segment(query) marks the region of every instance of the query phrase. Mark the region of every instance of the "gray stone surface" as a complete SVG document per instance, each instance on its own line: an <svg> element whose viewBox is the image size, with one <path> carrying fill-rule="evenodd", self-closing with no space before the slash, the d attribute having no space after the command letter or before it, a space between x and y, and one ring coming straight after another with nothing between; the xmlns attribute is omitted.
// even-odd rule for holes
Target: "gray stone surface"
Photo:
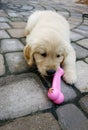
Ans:
<svg viewBox="0 0 88 130"><path fill-rule="evenodd" d="M26 22L13 22L9 23L14 27L12 28L25 28L26 26Z"/></svg>
<svg viewBox="0 0 88 130"><path fill-rule="evenodd" d="M29 70L29 65L28 67L27 63L24 58L23 53L24 52L17 52L13 53L8 53L5 55L8 66L11 73L17 73L27 71Z"/></svg>
<svg viewBox="0 0 88 130"><path fill-rule="evenodd" d="M88 55L88 50L85 49L81 47L75 43L72 43L72 45L74 48L76 52L76 55L77 59L81 59L87 57Z"/></svg>
<svg viewBox="0 0 88 130"><path fill-rule="evenodd" d="M70 17L69 16L69 13L65 11L57 11L57 12L66 18Z"/></svg>
<svg viewBox="0 0 88 130"><path fill-rule="evenodd" d="M33 7L29 5L22 5L24 6L20 9L26 10L30 10L29 11L33 9Z"/></svg>
<svg viewBox="0 0 88 130"><path fill-rule="evenodd" d="M87 31L88 34L88 25L82 25L77 28L83 30Z"/></svg>
<svg viewBox="0 0 88 130"><path fill-rule="evenodd" d="M8 15L11 17L20 17L20 15L18 13L14 12L8 12Z"/></svg>
<svg viewBox="0 0 88 130"><path fill-rule="evenodd" d="M5 69L4 60L3 56L0 54L0 76L1 76L5 73Z"/></svg>
<svg viewBox="0 0 88 130"><path fill-rule="evenodd" d="M27 12L23 11L19 13L21 15L28 18L30 16L31 12L27 11L25 11Z"/></svg>
<svg viewBox="0 0 88 130"><path fill-rule="evenodd" d="M77 64L77 75L78 79L75 85L81 92L88 92L88 64L86 64L86 63L82 61L78 61Z"/></svg>
<svg viewBox="0 0 88 130"><path fill-rule="evenodd" d="M88 56L85 60L88 64Z"/></svg>
<svg viewBox="0 0 88 130"><path fill-rule="evenodd" d="M47 9L45 10L50 10L54 11L56 10L52 7L48 5L43 6Z"/></svg>
<svg viewBox="0 0 88 130"><path fill-rule="evenodd" d="M10 37L6 31L4 30L0 30L0 39L6 38L10 38Z"/></svg>
<svg viewBox="0 0 88 130"><path fill-rule="evenodd" d="M0 17L0 22L9 22L10 20L6 17Z"/></svg>
<svg viewBox="0 0 88 130"><path fill-rule="evenodd" d="M75 28L77 26L73 23L69 22L70 26L70 28L71 30ZM72 36L71 35L71 37L72 37Z"/></svg>
<svg viewBox="0 0 88 130"><path fill-rule="evenodd" d="M4 53L8 52L17 51L23 50L24 47L22 43L17 39L5 39L1 41L1 52Z"/></svg>
<svg viewBox="0 0 88 130"><path fill-rule="evenodd" d="M72 87L73 86L68 85L62 81L61 84L61 89L64 95L65 100L63 101L65 102L70 101L76 98L77 95L76 94Z"/></svg>
<svg viewBox="0 0 88 130"><path fill-rule="evenodd" d="M0 29L6 29L11 27L6 23L0 23Z"/></svg>
<svg viewBox="0 0 88 130"><path fill-rule="evenodd" d="M88 95L87 95L83 97L82 97L79 102L83 110L88 113Z"/></svg>
<svg viewBox="0 0 88 130"><path fill-rule="evenodd" d="M26 45L26 38L22 38L21 40L24 45Z"/></svg>
<svg viewBox="0 0 88 130"><path fill-rule="evenodd" d="M71 32L71 40L74 41L84 38L85 37L80 34L73 32Z"/></svg>
<svg viewBox="0 0 88 130"><path fill-rule="evenodd" d="M6 17L7 15L5 11L1 9L0 10L0 17Z"/></svg>
<svg viewBox="0 0 88 130"><path fill-rule="evenodd" d="M23 18L17 17L13 17L10 19L14 22L18 22L16 21L22 22ZM25 20L24 19L24 21L25 21ZM26 20L26 22L27 22L27 21ZM12 36L12 35L11 34L11 36Z"/></svg>
<svg viewBox="0 0 88 130"><path fill-rule="evenodd" d="M81 23L81 19L79 19L76 17L70 17L68 20L70 24L73 24L73 27L70 28L72 29L76 27Z"/></svg>
<svg viewBox="0 0 88 130"><path fill-rule="evenodd" d="M84 115L75 105L71 104L67 104L67 105L62 106L57 109L56 111L58 116L58 120L63 130L87 130L88 128L88 120Z"/></svg>
<svg viewBox="0 0 88 130"><path fill-rule="evenodd" d="M77 41L77 45L78 44L88 49L88 39L86 38L87 39L83 39L79 41Z"/></svg>
<svg viewBox="0 0 88 130"><path fill-rule="evenodd" d="M24 75L14 76L14 81L12 77L12 81L10 76L7 80L4 78L2 79L6 81L4 81L0 80L0 81L2 85L0 87L0 119L5 119L18 117L26 115L40 110L44 110L52 107L52 104L47 97L46 93L47 93L40 80L35 74L29 73L31 74ZM12 82L8 82L8 80L10 81ZM3 85L4 83L4 87Z"/></svg>
<svg viewBox="0 0 88 130"><path fill-rule="evenodd" d="M75 32L87 37L88 36L88 32L87 31L76 28L75 30L74 28L74 32Z"/></svg>
<svg viewBox="0 0 88 130"><path fill-rule="evenodd" d="M53 114L47 113L43 113L45 114L38 114L31 116L24 117L16 120L11 123L8 124L4 126L0 127L0 130L36 130L34 129L39 130L61 130L59 124L58 123L52 115Z"/></svg>
<svg viewBox="0 0 88 130"><path fill-rule="evenodd" d="M15 12L10 12L7 14L11 17L19 17L19 14Z"/></svg>
<svg viewBox="0 0 88 130"><path fill-rule="evenodd" d="M24 29L9 29L7 30L10 35L14 38L20 38L24 37ZM21 19L21 21L22 21L22 20Z"/></svg>

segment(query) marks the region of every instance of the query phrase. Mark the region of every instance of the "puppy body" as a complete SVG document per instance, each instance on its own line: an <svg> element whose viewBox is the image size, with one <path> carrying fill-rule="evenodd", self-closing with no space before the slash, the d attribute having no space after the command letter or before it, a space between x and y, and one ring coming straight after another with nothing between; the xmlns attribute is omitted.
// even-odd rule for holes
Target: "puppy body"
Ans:
<svg viewBox="0 0 88 130"><path fill-rule="evenodd" d="M71 84L75 82L76 80L76 72L75 61L76 59L75 52L70 43L70 36L69 25L67 21L60 15L55 12L49 11L38 11L34 13L29 17L27 25L25 30L26 40L27 45L25 46L24 51L24 55L29 65L36 63L36 64L41 75L49 75L46 73L50 70L54 70L56 71L58 67L59 67L61 63L63 67L65 72L64 77L63 77L66 82Z"/></svg>

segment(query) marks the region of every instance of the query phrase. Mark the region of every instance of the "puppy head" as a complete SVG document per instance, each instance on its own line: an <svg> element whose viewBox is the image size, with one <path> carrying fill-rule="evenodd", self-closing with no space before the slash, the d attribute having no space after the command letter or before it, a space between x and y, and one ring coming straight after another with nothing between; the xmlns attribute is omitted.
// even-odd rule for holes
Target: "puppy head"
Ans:
<svg viewBox="0 0 88 130"><path fill-rule="evenodd" d="M37 49L39 50L34 54L34 58L37 65L38 69L41 74L42 75L46 76L51 75L55 73L57 69L60 65L63 60L63 58L64 58L62 53L59 51L59 54L57 50L58 49L51 49L47 47L45 47L41 48L43 47Z"/></svg>
<svg viewBox="0 0 88 130"><path fill-rule="evenodd" d="M42 76L46 76L54 74L62 62L63 62L64 58L64 48L62 46L55 42L56 43L54 43L50 41L49 41L41 40L43 41L38 41L29 45L26 45L24 49L24 54L25 58L27 61L29 65L34 65L32 64L36 63L38 70Z"/></svg>

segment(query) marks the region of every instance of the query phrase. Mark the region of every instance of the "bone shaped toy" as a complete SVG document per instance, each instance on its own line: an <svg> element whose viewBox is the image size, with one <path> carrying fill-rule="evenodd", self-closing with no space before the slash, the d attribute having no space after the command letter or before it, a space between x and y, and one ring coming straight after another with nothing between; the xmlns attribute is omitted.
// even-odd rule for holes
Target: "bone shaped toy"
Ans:
<svg viewBox="0 0 88 130"><path fill-rule="evenodd" d="M62 68L58 68L58 69L54 75L53 79L52 86L48 91L48 95L49 99L53 101L53 102L57 104L61 104L64 100L64 96L62 92L61 91L61 85L60 87L61 83L61 77L64 73L63 69Z"/></svg>

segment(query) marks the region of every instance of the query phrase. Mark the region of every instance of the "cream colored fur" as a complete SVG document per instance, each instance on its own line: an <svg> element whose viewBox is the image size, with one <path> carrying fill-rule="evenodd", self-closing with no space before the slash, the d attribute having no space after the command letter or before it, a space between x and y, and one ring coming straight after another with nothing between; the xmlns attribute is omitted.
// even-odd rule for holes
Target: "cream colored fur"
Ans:
<svg viewBox="0 0 88 130"><path fill-rule="evenodd" d="M70 36L69 25L68 23L63 16L60 15L55 12L51 11L39 11L35 12L29 17L25 31L26 39L26 43L27 43L24 49L24 55L27 62L30 66L34 64L36 64L40 73L44 76L47 75L47 70L52 69L57 70L57 69L61 64L65 72L63 77L66 82L70 84L73 84L76 80L77 79L76 74L76 67L75 63L76 57L75 52L73 48L70 43Z"/></svg>

